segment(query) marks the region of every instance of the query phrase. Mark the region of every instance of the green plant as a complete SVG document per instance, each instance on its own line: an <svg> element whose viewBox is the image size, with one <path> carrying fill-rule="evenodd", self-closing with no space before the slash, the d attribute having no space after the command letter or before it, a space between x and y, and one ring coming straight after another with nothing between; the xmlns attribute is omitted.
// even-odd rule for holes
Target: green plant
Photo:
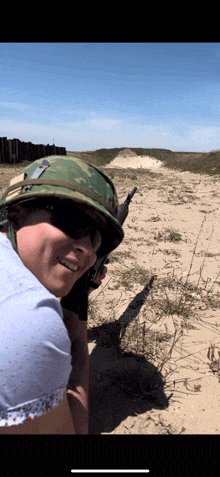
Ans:
<svg viewBox="0 0 220 477"><path fill-rule="evenodd" d="M175 230L172 230L167 237L167 240L173 242L180 242L178 241L182 240L182 238L181 234L178 234L180 233L173 231Z"/></svg>

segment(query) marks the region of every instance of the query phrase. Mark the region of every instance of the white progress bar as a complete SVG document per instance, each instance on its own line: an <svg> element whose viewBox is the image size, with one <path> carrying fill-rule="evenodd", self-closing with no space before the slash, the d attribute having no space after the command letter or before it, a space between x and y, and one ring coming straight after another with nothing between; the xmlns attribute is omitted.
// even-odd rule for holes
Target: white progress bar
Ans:
<svg viewBox="0 0 220 477"><path fill-rule="evenodd" d="M105 470L96 469L98 470L92 469L93 470L87 469L72 469L71 472L74 473L146 473L150 472L149 469L142 470L134 469L113 469L109 470L103 469Z"/></svg>

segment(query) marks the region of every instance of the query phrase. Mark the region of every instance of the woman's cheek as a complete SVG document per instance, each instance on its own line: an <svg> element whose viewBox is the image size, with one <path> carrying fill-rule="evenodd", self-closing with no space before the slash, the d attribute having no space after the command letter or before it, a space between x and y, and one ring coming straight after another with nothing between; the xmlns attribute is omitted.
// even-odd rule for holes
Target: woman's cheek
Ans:
<svg viewBox="0 0 220 477"><path fill-rule="evenodd" d="M93 252L91 256L89 262L88 260L89 265L87 269L87 270L93 266L95 265L93 264L95 264L97 260L97 256L95 252Z"/></svg>

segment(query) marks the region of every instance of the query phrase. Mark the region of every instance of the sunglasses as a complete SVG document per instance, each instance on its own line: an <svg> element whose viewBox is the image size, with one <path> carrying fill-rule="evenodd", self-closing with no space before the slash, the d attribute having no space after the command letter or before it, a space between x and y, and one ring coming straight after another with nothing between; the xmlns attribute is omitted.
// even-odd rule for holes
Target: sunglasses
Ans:
<svg viewBox="0 0 220 477"><path fill-rule="evenodd" d="M78 240L89 235L93 250L95 253L99 249L102 240L101 235L97 229L96 225L93 221L87 214L82 211L78 209L60 208L56 208L52 205L53 206L46 206L46 210L48 210L51 214L51 221L52 225L53 225L61 230L72 238Z"/></svg>

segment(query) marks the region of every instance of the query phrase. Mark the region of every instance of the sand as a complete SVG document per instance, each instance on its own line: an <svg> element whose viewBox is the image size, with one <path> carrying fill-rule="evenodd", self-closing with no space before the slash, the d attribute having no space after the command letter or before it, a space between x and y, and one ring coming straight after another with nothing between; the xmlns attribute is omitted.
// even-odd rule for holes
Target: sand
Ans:
<svg viewBox="0 0 220 477"><path fill-rule="evenodd" d="M114 288L115 278L118 270L131 269L135 264L142 267L161 278L174 274L179 277L187 277L190 269L190 280L197 284L199 277L201 286L219 296L220 286L220 217L219 203L220 193L220 177L182 172L165 168L161 162L148 156L138 157L126 149L106 167L106 173L109 167L119 168L147 169L156 174L152 181L153 187L137 184L138 190L130 206L130 213L124 226L125 238L117 250L120 255L120 261L108 264L108 273L100 288L91 295L102 316L106 318L106 344L100 343L97 333L89 331L90 369L90 403L91 409L90 434L219 434L220 430L219 404L220 400L220 384L217 374L210 369L207 351L211 343L216 345L216 359L220 348L219 310L205 305L199 293L191 293L195 305L195 313L190 316L190 326L186 329L170 360L172 371L163 389L154 402L139 398L132 393L124 394L123 383L127 370L138 369L134 353L126 362L117 353L108 328L110 322L122 320L130 303L142 291L143 287L134 282L133 289L127 291L119 286ZM178 242L170 242L163 240L166 229L174 230L181 235L182 240ZM148 297L142 307L136 308L140 323L148 316ZM155 366L146 360L140 365L143 371L154 372ZM172 330L172 321L168 315L160 326L164 329ZM117 187L120 203L125 199L125 186ZM122 376L122 382L115 384L112 378L112 370Z"/></svg>
<svg viewBox="0 0 220 477"><path fill-rule="evenodd" d="M148 156L140 156L134 155L133 156L134 152L128 149L124 151L121 151L115 159L109 164L104 167L107 168L128 168L137 169L141 168L152 169L157 169L163 167L163 165L162 161L156 159Z"/></svg>

